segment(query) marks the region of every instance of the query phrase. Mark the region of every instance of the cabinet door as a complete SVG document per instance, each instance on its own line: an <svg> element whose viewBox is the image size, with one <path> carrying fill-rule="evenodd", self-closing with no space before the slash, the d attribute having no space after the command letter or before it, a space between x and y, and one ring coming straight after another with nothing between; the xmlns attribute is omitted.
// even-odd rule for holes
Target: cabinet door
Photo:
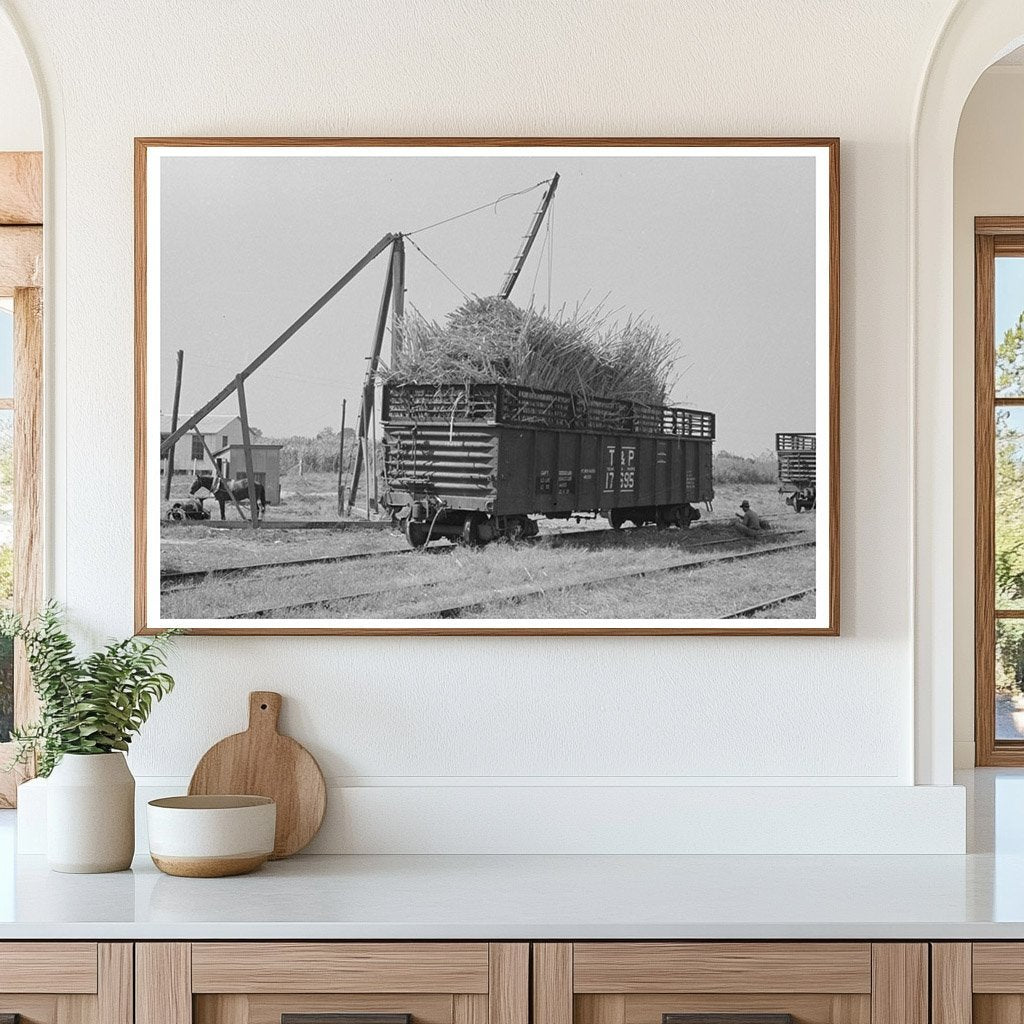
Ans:
<svg viewBox="0 0 1024 1024"><path fill-rule="evenodd" d="M0 942L0 1019L11 1024L132 1024L132 948L130 943L52 942Z"/></svg>
<svg viewBox="0 0 1024 1024"><path fill-rule="evenodd" d="M136 948L137 1024L528 1024L529 946L523 943L406 942L402 943L141 943Z"/></svg>
<svg viewBox="0 0 1024 1024"><path fill-rule="evenodd" d="M738 942L611 942L603 943L540 943L534 946L534 1024L928 1024L928 952L925 944Z"/></svg>
<svg viewBox="0 0 1024 1024"><path fill-rule="evenodd" d="M932 946L933 980L933 1013L935 1024L1017 1024L1024 1019L1024 942L977 942L972 943L937 943Z"/></svg>

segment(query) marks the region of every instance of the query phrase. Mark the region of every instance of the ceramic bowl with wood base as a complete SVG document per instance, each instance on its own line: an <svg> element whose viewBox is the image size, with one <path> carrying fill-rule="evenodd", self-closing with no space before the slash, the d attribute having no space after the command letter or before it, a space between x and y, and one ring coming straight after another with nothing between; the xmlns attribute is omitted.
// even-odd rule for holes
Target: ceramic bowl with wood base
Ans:
<svg viewBox="0 0 1024 1024"><path fill-rule="evenodd" d="M274 848L276 821L276 803L268 797L247 795L199 795L162 798L150 801L147 810L150 850L153 863L166 874L188 877L223 877L247 873L258 868L270 857Z"/></svg>

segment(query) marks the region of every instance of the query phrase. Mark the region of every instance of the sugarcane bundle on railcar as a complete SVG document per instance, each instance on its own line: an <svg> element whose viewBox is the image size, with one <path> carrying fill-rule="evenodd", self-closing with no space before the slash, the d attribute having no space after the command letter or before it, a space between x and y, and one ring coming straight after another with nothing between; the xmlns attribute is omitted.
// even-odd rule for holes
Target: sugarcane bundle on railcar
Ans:
<svg viewBox="0 0 1024 1024"><path fill-rule="evenodd" d="M816 435L812 433L777 433L776 438L776 451L778 467L779 492L785 495L786 504L794 507L797 512L814 509L816 505Z"/></svg>
<svg viewBox="0 0 1024 1024"><path fill-rule="evenodd" d="M413 317L405 322L401 365L383 387L385 504L414 547L445 536L476 544L500 537L530 537L538 531L534 517L563 518L588 514L606 516L615 529L626 523L686 527L701 515L695 505L713 500L712 461L715 421L711 413L664 405L676 344L646 321L631 319L623 325L608 325L599 312L547 318L499 298L470 300L441 326Z"/></svg>

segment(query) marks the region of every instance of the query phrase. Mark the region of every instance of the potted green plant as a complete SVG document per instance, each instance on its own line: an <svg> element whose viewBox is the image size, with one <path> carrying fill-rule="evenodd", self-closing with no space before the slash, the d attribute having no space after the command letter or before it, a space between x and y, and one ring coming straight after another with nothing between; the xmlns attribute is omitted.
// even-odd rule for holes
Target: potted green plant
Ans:
<svg viewBox="0 0 1024 1024"><path fill-rule="evenodd" d="M11 733L18 750L14 765L35 757L37 774L47 778L47 859L52 870L75 873L116 871L129 868L134 852L134 779L123 756L133 736L148 718L154 704L173 689L173 678L162 670L174 630L149 638L133 637L112 643L80 658L64 626L58 606L51 602L35 619L26 623L11 611L0 612L0 634L22 641L41 710L37 721Z"/></svg>

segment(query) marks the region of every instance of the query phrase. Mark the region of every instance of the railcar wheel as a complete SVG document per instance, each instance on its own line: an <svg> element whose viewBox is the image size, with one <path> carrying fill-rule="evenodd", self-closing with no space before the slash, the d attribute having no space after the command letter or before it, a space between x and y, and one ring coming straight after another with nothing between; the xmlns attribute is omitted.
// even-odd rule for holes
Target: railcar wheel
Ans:
<svg viewBox="0 0 1024 1024"><path fill-rule="evenodd" d="M608 520L612 529L617 531L621 529L626 520L622 509L610 509L608 516Z"/></svg>
<svg viewBox="0 0 1024 1024"><path fill-rule="evenodd" d="M460 539L462 544L466 546L482 546L486 541L482 538L480 529L482 518L478 513L467 513L464 520Z"/></svg>
<svg viewBox="0 0 1024 1024"><path fill-rule="evenodd" d="M171 508L167 514L168 521L180 522L185 519L184 512L180 505L176 505Z"/></svg>
<svg viewBox="0 0 1024 1024"><path fill-rule="evenodd" d="M657 531L661 532L679 524L679 511L678 507L672 506L658 506L655 511L655 523Z"/></svg>
<svg viewBox="0 0 1024 1024"><path fill-rule="evenodd" d="M506 522L506 528L504 534L505 539L512 543L518 542L524 539L528 536L528 518L524 516L512 516Z"/></svg>
<svg viewBox="0 0 1024 1024"><path fill-rule="evenodd" d="M410 546L416 549L424 547L427 541L429 533L429 526L425 523L405 520L403 524L403 531Z"/></svg>

